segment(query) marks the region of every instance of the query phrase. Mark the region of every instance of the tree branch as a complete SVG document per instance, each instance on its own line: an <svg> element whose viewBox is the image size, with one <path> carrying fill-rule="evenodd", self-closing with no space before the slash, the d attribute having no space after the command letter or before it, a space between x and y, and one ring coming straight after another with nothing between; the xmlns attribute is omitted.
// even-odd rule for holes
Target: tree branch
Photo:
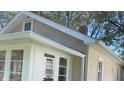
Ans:
<svg viewBox="0 0 124 93"><path fill-rule="evenodd" d="M112 24L118 28L119 28L119 31L123 33L124 33L124 29L122 25L116 22L114 22L108 18L106 17L105 19ZM106 16L104 12L102 12L105 16Z"/></svg>

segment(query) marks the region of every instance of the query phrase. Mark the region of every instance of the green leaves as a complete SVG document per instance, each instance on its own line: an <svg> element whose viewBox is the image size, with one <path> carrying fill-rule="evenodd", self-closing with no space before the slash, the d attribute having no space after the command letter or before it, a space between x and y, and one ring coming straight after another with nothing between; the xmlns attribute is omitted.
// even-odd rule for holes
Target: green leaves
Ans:
<svg viewBox="0 0 124 93"><path fill-rule="evenodd" d="M124 12L114 11L52 11L48 12L42 11L43 12L38 12L37 14L59 23L74 30L77 30L76 27L77 29L84 19L88 24L88 35L93 38L99 40L97 39L103 40L106 44L107 45L113 49L114 51L120 53L123 57L124 53L123 55L124 48L124 44L123 44L124 40Z"/></svg>
<svg viewBox="0 0 124 93"><path fill-rule="evenodd" d="M17 13L18 12L11 11L7 12L9 11L6 11L2 14L5 14L2 16L5 16L1 19L3 20L0 20L0 29L3 29L9 22Z"/></svg>
<svg viewBox="0 0 124 93"><path fill-rule="evenodd" d="M88 30L88 35L93 38L95 39L104 41L106 44L107 45L116 52L120 53L121 56L124 56L124 23L124 12L122 11L34 11L34 13L41 16L51 20L69 28L73 29L73 30L77 31L79 27L83 20L87 22ZM5 17L0 21L0 29L1 29L6 26L7 23L14 17L17 12L10 11L5 13Z"/></svg>

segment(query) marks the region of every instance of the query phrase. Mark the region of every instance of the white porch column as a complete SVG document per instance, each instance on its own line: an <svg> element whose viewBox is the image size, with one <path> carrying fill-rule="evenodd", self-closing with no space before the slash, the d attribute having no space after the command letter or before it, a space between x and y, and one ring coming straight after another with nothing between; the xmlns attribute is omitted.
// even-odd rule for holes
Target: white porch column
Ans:
<svg viewBox="0 0 124 93"><path fill-rule="evenodd" d="M4 80L7 81L9 80L10 68L10 66L11 62L10 64L11 60L11 50L6 50L6 55L5 62L4 75Z"/></svg>
<svg viewBox="0 0 124 93"><path fill-rule="evenodd" d="M84 58L86 57L81 57L81 64L80 67L81 65L80 69L81 67L80 71L81 69L80 73L81 71L80 76L80 80L83 81L84 81Z"/></svg>

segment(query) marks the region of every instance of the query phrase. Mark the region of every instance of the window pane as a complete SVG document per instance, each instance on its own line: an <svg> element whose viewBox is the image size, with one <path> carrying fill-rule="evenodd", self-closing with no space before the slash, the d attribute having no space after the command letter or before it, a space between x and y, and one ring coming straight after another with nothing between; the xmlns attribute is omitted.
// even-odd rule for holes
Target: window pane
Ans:
<svg viewBox="0 0 124 93"><path fill-rule="evenodd" d="M51 69L46 69L46 74L53 74L53 70Z"/></svg>
<svg viewBox="0 0 124 93"><path fill-rule="evenodd" d="M103 76L102 72L103 74L103 62L100 61L98 64L98 81L101 81Z"/></svg>
<svg viewBox="0 0 124 93"><path fill-rule="evenodd" d="M51 65L47 65L46 68L52 69L54 67Z"/></svg>
<svg viewBox="0 0 124 93"><path fill-rule="evenodd" d="M66 68L62 67L59 67L59 75L66 75Z"/></svg>
<svg viewBox="0 0 124 93"><path fill-rule="evenodd" d="M21 72L22 70L22 63L20 62L21 63L16 63L16 72Z"/></svg>
<svg viewBox="0 0 124 93"><path fill-rule="evenodd" d="M0 72L0 81L2 81L4 77L4 72Z"/></svg>
<svg viewBox="0 0 124 93"><path fill-rule="evenodd" d="M29 23L25 23L24 31L30 31L31 29L31 22L27 22Z"/></svg>
<svg viewBox="0 0 124 93"><path fill-rule="evenodd" d="M10 80L13 81L20 81L21 79L21 74L15 73L11 73L10 76Z"/></svg>
<svg viewBox="0 0 124 93"><path fill-rule="evenodd" d="M102 69L102 62L99 62L99 70L101 73Z"/></svg>
<svg viewBox="0 0 124 93"><path fill-rule="evenodd" d="M53 78L53 75L48 74L47 73L46 78Z"/></svg>
<svg viewBox="0 0 124 93"><path fill-rule="evenodd" d="M66 81L66 76L59 76L58 80L61 81Z"/></svg>
<svg viewBox="0 0 124 93"><path fill-rule="evenodd" d="M52 70L53 66L53 60L52 59L48 59L47 57L46 62L47 60L46 67L47 68L51 68Z"/></svg>
<svg viewBox="0 0 124 93"><path fill-rule="evenodd" d="M67 59L63 58L60 58L60 60L59 65L64 66L68 65L67 64Z"/></svg>
<svg viewBox="0 0 124 93"><path fill-rule="evenodd" d="M67 63L67 59L63 58L60 58L59 67L59 73L58 80L61 81L65 81L66 80L66 76L67 72L66 74L67 68L66 69Z"/></svg>
<svg viewBox="0 0 124 93"><path fill-rule="evenodd" d="M22 70L23 56L23 50L12 50L11 57L11 64L10 71L11 69L10 76L10 80L15 81L20 81L21 79Z"/></svg>
<svg viewBox="0 0 124 93"><path fill-rule="evenodd" d="M53 72L54 74L53 69L53 59L49 58L46 58L46 67L45 74L44 81L53 81Z"/></svg>
<svg viewBox="0 0 124 93"><path fill-rule="evenodd" d="M53 81L53 75L46 75L46 78L45 76L44 81Z"/></svg>
<svg viewBox="0 0 124 93"><path fill-rule="evenodd" d="M98 72L98 81L101 81L102 79L102 72Z"/></svg>
<svg viewBox="0 0 124 93"><path fill-rule="evenodd" d="M23 50L12 50L12 55L11 60L23 60Z"/></svg>
<svg viewBox="0 0 124 93"><path fill-rule="evenodd" d="M53 60L51 59L47 59L47 65L52 65L53 64Z"/></svg>
<svg viewBox="0 0 124 93"><path fill-rule="evenodd" d="M5 61L0 61L0 71L4 71L4 69Z"/></svg>
<svg viewBox="0 0 124 93"><path fill-rule="evenodd" d="M22 68L22 62L11 62L11 72L21 72Z"/></svg>
<svg viewBox="0 0 124 93"><path fill-rule="evenodd" d="M4 77L4 72L5 60L6 51L0 51L0 81L2 81Z"/></svg>
<svg viewBox="0 0 124 93"><path fill-rule="evenodd" d="M0 60L5 60L5 53L7 52L3 51L0 51Z"/></svg>

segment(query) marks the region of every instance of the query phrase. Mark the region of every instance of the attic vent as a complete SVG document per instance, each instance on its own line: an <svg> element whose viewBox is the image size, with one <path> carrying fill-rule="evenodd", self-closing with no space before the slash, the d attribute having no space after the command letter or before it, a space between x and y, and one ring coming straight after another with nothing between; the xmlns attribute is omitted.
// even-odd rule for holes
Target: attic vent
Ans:
<svg viewBox="0 0 124 93"><path fill-rule="evenodd" d="M26 21L28 22L24 22L23 29L23 31L32 31L32 21Z"/></svg>

